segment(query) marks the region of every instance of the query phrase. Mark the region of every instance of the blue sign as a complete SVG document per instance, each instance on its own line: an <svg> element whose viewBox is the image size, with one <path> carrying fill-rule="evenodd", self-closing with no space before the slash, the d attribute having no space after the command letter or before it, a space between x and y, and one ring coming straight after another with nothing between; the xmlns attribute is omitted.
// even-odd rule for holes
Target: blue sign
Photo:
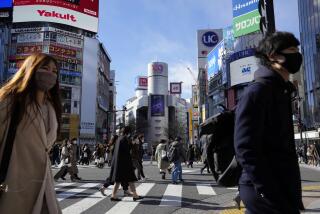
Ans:
<svg viewBox="0 0 320 214"><path fill-rule="evenodd" d="M151 95L151 115L152 117L159 116L165 116L165 108L164 95Z"/></svg>
<svg viewBox="0 0 320 214"><path fill-rule="evenodd" d="M241 51L237 52L231 55L228 60L230 62L236 61L236 60L252 56L256 55L255 54L255 49L254 49L250 48L252 49L248 49Z"/></svg>
<svg viewBox="0 0 320 214"><path fill-rule="evenodd" d="M12 6L12 0L0 0L0 8L11 8Z"/></svg>
<svg viewBox="0 0 320 214"><path fill-rule="evenodd" d="M223 55L225 50L224 41L222 40L208 55L208 69L207 67L209 79L215 75L220 71L222 70L223 60Z"/></svg>
<svg viewBox="0 0 320 214"><path fill-rule="evenodd" d="M233 0L233 18L243 15L258 9L259 0Z"/></svg>
<svg viewBox="0 0 320 214"><path fill-rule="evenodd" d="M225 48L228 50L234 50L234 42L235 42L233 26L230 26L223 29L223 37L225 45Z"/></svg>
<svg viewBox="0 0 320 214"><path fill-rule="evenodd" d="M209 31L204 34L203 34L202 38L202 42L205 46L210 47L214 47L219 41L219 37L216 33L212 31Z"/></svg>

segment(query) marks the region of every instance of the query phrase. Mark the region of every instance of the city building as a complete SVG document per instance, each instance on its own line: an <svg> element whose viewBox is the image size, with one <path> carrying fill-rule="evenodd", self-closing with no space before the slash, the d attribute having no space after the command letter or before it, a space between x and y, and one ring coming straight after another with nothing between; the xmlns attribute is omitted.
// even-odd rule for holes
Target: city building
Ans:
<svg viewBox="0 0 320 214"><path fill-rule="evenodd" d="M188 142L189 137L188 126L188 108L186 100L180 97L181 91L181 83L170 83L170 92L168 89L168 64L161 62L153 62L148 65L148 76L139 76L136 80L137 86L135 92L135 96L126 101L125 105L126 109L125 116L125 124L131 126L138 133L143 133L145 136L145 141L147 144L145 149L149 150L162 139L167 139L170 137L180 136L184 142ZM121 118L119 114L117 121L120 125Z"/></svg>
<svg viewBox="0 0 320 214"><path fill-rule="evenodd" d="M320 20L319 16L320 8L320 2L316 1L312 1L298 0L299 20L300 31L301 49L304 58L303 65L303 75L304 89L305 95L303 100L304 106L304 117L303 121L305 126L310 129L320 127Z"/></svg>
<svg viewBox="0 0 320 214"><path fill-rule="evenodd" d="M19 68L24 59L34 53L45 53L51 55L58 61L60 73L59 77L62 102L62 118L61 131L58 137L59 140L66 138L83 138L83 143L90 139L92 144L97 141L101 142L104 138L108 138L106 127L108 123L108 112L114 103L115 95L111 95L109 90L110 84L109 76L111 59L104 47L96 38L98 30L98 15L99 1L90 1L90 3L85 3L78 1L35 1L31 4L23 0L7 1L0 2L0 78L1 82L5 81L13 75ZM87 121L82 111L87 110L84 101L89 97L95 97L91 110L88 115L94 115L94 122L90 120ZM46 11L55 11L55 13L69 13L69 19L59 19L47 14L43 15ZM95 88L93 95L86 90L85 91L86 83L93 79L97 80L91 88ZM96 45L94 50L87 44L92 44ZM90 138L88 129L92 129ZM76 22L71 20L76 18Z"/></svg>
<svg viewBox="0 0 320 214"><path fill-rule="evenodd" d="M80 138L81 143L95 144L96 143L106 143L110 137L110 128L114 112L113 109L113 97L110 97L110 67L111 59L105 47L96 38L84 37L84 44L83 63L84 67L82 75L83 79L82 80L81 115L80 119L81 123Z"/></svg>

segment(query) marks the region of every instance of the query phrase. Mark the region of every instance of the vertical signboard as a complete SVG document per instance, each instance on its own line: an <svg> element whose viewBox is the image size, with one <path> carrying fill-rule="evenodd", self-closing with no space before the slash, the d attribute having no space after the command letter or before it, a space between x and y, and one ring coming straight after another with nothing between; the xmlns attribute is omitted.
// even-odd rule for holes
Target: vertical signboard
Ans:
<svg viewBox="0 0 320 214"><path fill-rule="evenodd" d="M234 40L235 42L234 33L233 26L229 26L223 29L223 37L225 48L225 49L229 50L233 50L234 48Z"/></svg>
<svg viewBox="0 0 320 214"><path fill-rule="evenodd" d="M165 116L165 104L164 95L151 95L151 115L152 117L156 117L161 116L161 117Z"/></svg>
<svg viewBox="0 0 320 214"><path fill-rule="evenodd" d="M137 89L147 90L148 88L148 77L146 76L138 76L136 81Z"/></svg>
<svg viewBox="0 0 320 214"><path fill-rule="evenodd" d="M225 53L224 41L221 41L208 55L208 75L209 79L215 75L222 70L223 61L223 57Z"/></svg>
<svg viewBox="0 0 320 214"><path fill-rule="evenodd" d="M233 24L234 34L235 38L241 36L261 30L260 29L260 15L258 9L259 0L233 0Z"/></svg>
<svg viewBox="0 0 320 214"><path fill-rule="evenodd" d="M173 94L180 94L182 93L181 82L172 82L174 83L170 83L170 93Z"/></svg>

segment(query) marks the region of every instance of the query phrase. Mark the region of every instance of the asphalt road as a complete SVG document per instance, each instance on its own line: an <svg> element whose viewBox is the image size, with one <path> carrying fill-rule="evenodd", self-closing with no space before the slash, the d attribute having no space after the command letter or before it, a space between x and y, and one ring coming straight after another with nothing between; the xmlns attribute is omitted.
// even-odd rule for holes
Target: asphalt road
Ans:
<svg viewBox="0 0 320 214"><path fill-rule="evenodd" d="M110 197L104 197L98 190L104 180L109 173L109 167L99 169L92 165L88 166L79 166L79 175L83 181L72 183L68 175L66 181L59 180L55 185L58 199L64 214L88 213L97 214L111 213L124 214L134 213L132 214L167 214L172 213L179 214L238 213L243 213L243 210L239 211L234 208L232 200L236 192L236 188L230 189L217 186L211 174L207 174L205 170L202 176L199 171L203 164L197 164L192 168L183 167L183 175L184 183L176 185L171 184L171 177L167 175L166 180L162 180L154 161L152 166L149 161L144 163L144 170L148 180L142 181L136 183L137 190L140 195L145 196L143 200L134 202L131 197L123 197L123 190L118 191L118 196L123 200L120 202L114 202L110 201ZM320 213L320 181L320 169L316 170L303 167L301 170L304 189L304 202L306 207L310 208L307 213ZM106 194L111 194L112 186L106 190ZM53 168L53 174L58 170Z"/></svg>

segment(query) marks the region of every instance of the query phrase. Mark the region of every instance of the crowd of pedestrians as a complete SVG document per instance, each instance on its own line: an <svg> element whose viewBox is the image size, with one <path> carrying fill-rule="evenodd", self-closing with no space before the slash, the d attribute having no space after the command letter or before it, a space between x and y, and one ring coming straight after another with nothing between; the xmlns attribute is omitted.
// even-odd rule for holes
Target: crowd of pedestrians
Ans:
<svg viewBox="0 0 320 214"><path fill-rule="evenodd" d="M309 144L303 143L305 144L297 145L296 147L299 163L306 164L312 166L316 166L320 167L320 157L319 153L320 149L320 145L315 143L311 143Z"/></svg>

